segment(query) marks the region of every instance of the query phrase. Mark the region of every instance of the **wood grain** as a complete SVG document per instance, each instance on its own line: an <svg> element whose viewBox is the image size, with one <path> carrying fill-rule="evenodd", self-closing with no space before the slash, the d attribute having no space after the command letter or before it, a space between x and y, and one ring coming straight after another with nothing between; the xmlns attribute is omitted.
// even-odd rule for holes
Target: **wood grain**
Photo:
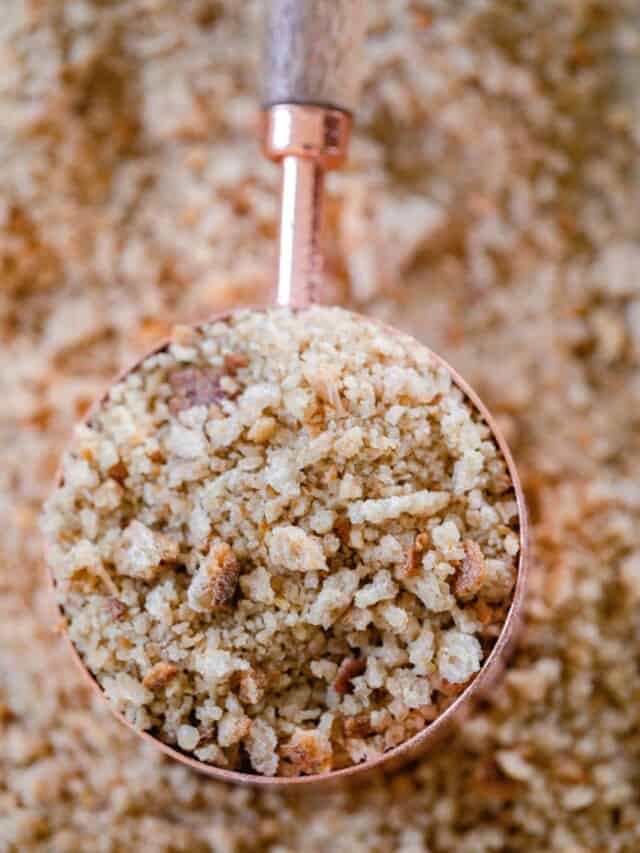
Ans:
<svg viewBox="0 0 640 853"><path fill-rule="evenodd" d="M266 24L264 106L282 103L319 104L352 112L357 105L362 65L361 51L365 22L366 0L269 0Z"/></svg>

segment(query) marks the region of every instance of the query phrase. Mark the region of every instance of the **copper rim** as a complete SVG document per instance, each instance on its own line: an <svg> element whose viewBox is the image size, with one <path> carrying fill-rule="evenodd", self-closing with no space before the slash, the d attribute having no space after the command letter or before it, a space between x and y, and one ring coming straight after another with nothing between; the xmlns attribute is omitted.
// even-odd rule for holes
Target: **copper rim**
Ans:
<svg viewBox="0 0 640 853"><path fill-rule="evenodd" d="M518 509L520 548L516 581L510 607L498 638L476 677L456 699L432 722L408 740L373 760L322 774L293 777L270 777L229 770L198 761L146 732L137 729L108 701L96 679L85 664L66 631L62 632L85 682L106 702L112 714L133 732L168 756L197 771L220 781L256 787L267 787L283 789L324 787L334 784L363 781L381 771L389 772L422 755L450 731L454 723L470 710L472 701L481 697L500 677L515 646L522 621L522 612L528 573L528 520L524 495L514 460L502 432L487 408L473 389L445 360L417 340L416 345L429 352L435 362L447 369L455 383L485 420L505 460L513 486ZM169 338L140 358L130 367L121 372L94 403L83 420L86 424L107 397L111 387L136 370L149 357L166 349L172 343ZM266 311L274 306L256 306L213 315L209 320L192 324L195 329L214 322L228 322L232 314L247 310ZM64 618L64 607L57 601L55 580L47 562L46 577L55 605ZM401 334L398 330L385 324L377 323L390 335ZM54 482L56 487L61 482L60 468ZM354 314L368 322L377 321Z"/></svg>

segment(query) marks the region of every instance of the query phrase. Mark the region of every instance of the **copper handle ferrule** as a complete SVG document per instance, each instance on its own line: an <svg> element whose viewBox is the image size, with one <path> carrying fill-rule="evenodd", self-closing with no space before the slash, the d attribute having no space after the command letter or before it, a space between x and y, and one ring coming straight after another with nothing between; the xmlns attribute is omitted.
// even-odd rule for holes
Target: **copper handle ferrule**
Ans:
<svg viewBox="0 0 640 853"><path fill-rule="evenodd" d="M324 177L326 170L339 167L345 160L352 118L346 113L335 109L309 105L280 104L264 110L263 147L267 157L282 164L282 173L277 272L276 303L281 306L304 307L320 300L323 284L323 253L322 248Z"/></svg>

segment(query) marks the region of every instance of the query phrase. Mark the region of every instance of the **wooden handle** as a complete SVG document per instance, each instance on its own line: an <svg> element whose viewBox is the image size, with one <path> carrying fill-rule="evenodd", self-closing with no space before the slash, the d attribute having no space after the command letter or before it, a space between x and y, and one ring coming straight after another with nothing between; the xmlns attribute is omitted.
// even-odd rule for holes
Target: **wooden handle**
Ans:
<svg viewBox="0 0 640 853"><path fill-rule="evenodd" d="M365 0L268 0L269 9L267 16L264 106L286 103L311 104L331 107L350 112L355 109L358 98L361 68L360 55L365 23Z"/></svg>

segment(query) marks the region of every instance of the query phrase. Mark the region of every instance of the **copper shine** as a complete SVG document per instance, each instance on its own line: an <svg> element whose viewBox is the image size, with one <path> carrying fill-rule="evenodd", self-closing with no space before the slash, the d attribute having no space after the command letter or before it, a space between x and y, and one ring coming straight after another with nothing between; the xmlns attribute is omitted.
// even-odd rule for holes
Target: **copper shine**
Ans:
<svg viewBox="0 0 640 853"><path fill-rule="evenodd" d="M324 181L325 171L340 167L345 159L351 124L350 116L338 110L315 106L292 104L279 104L265 111L263 129L263 148L267 157L282 164L282 173L276 303L280 306L305 307L319 300L322 289L323 263L322 240Z"/></svg>

